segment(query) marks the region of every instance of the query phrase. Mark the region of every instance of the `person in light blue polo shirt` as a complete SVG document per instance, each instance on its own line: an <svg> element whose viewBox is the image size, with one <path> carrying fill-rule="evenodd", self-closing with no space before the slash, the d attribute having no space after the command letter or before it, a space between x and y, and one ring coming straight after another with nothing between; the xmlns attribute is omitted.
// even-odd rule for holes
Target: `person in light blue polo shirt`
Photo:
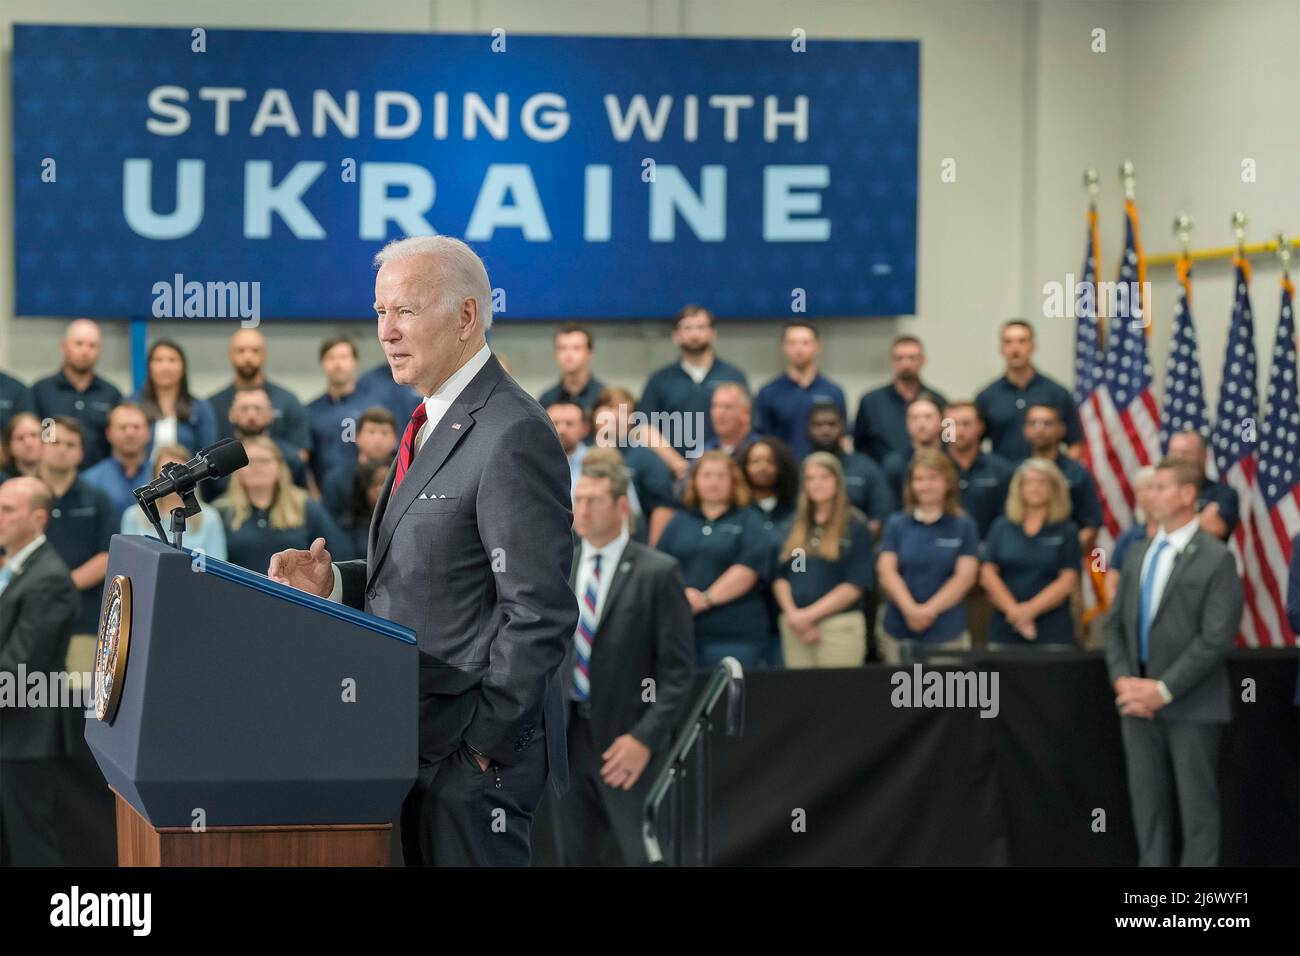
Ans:
<svg viewBox="0 0 1300 956"><path fill-rule="evenodd" d="M762 433L779 438L790 448L797 460L801 460L813 450L809 429L809 416L814 407L821 404L831 405L847 418L846 400L843 389L822 375L817 364L820 348L819 334L812 325L802 322L789 322L783 330L782 348L788 363L784 373L763 386L755 400L755 418Z"/></svg>
<svg viewBox="0 0 1300 956"><path fill-rule="evenodd" d="M182 543L184 547L195 553L223 560L227 559L226 537L220 513L212 504L200 502L201 512L197 515L188 517ZM191 450L181 445L164 445L155 449L151 459L150 480L157 478L168 464L183 464L193 457ZM150 524L138 504L134 503L121 514L121 533L157 538L156 531ZM158 500L157 504L165 535L171 540L171 511L182 505L181 497L174 493Z"/></svg>
<svg viewBox="0 0 1300 956"><path fill-rule="evenodd" d="M1067 484L1058 467L1043 458L1027 458L1013 475L1004 515L995 520L985 541L980 581L996 611L991 620L989 630L990 646L1074 646L1075 626L1070 609L1070 597L1079 580L1082 558L1077 526L1070 520L1071 504Z"/></svg>
<svg viewBox="0 0 1300 956"><path fill-rule="evenodd" d="M979 537L975 522L960 510L956 470L950 459L939 450L923 449L916 453L906 471L902 509L886 521L878 563L878 577L882 591L890 600L879 639L881 654L888 663L899 663L905 650L969 649L971 641L967 628L964 599L977 578Z"/></svg>
<svg viewBox="0 0 1300 956"><path fill-rule="evenodd" d="M117 514L137 505L133 490L149 481L145 474L150 433L148 416L138 403L122 402L113 407L109 414L106 432L111 454L83 472L81 477L85 482L100 488L108 494Z"/></svg>

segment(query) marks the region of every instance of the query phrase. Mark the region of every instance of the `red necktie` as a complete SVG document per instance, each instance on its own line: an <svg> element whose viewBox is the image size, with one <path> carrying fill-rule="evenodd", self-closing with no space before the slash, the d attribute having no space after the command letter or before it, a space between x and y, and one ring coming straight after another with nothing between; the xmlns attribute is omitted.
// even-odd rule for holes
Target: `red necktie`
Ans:
<svg viewBox="0 0 1300 956"><path fill-rule="evenodd" d="M409 469L415 455L415 446L416 436L427 420L427 408L422 401L413 411L402 438L398 453L396 470L390 496L395 495L406 473Z"/></svg>

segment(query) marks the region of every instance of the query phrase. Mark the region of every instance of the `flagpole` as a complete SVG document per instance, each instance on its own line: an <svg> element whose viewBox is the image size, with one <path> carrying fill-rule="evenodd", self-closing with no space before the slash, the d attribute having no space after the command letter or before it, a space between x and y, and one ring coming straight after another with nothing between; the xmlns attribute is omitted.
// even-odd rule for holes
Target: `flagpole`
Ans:
<svg viewBox="0 0 1300 956"><path fill-rule="evenodd" d="M1292 257L1291 244L1285 233L1278 233L1276 237L1276 254L1281 263L1282 271L1282 276L1284 283L1290 281L1289 265Z"/></svg>
<svg viewBox="0 0 1300 956"><path fill-rule="evenodd" d="M1240 264L1247 284L1249 284L1251 276L1250 266L1246 254L1245 235L1248 218L1243 211L1235 211L1231 218L1231 226L1236 242L1236 252L1233 259Z"/></svg>
<svg viewBox="0 0 1300 956"><path fill-rule="evenodd" d="M1177 265L1177 273L1180 284L1184 287L1189 306L1191 301L1190 276L1192 261L1190 250L1190 236L1194 226L1193 220L1186 213L1182 213L1174 219L1173 231L1181 246L1181 252Z"/></svg>

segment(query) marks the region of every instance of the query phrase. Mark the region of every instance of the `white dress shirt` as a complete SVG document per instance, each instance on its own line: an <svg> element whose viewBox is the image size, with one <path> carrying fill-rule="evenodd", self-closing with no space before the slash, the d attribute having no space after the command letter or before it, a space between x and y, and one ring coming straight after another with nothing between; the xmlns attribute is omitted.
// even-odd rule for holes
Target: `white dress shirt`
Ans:
<svg viewBox="0 0 1300 956"><path fill-rule="evenodd" d="M1157 563L1152 571L1150 611L1152 621L1159 607L1175 561L1175 557L1183 552L1199 528L1199 516L1194 516L1189 522L1171 532L1158 530L1144 556L1139 579L1139 589L1146 577L1159 543L1163 541L1168 543L1155 559ZM1166 703L1172 702L1173 696L1162 679L1156 683Z"/></svg>
<svg viewBox="0 0 1300 956"><path fill-rule="evenodd" d="M424 399L427 420L415 437L415 454L418 454L424 443L469 383L486 364L491 355L490 347L486 344L440 386ZM328 599L341 604L341 574L336 565L332 565L333 587ZM406 425L398 423L403 435Z"/></svg>
<svg viewBox="0 0 1300 956"><path fill-rule="evenodd" d="M42 533L12 555L8 555L5 559L1 578L0 593L4 591L12 580L21 570L24 564L35 550L45 543L47 537Z"/></svg>
<svg viewBox="0 0 1300 956"><path fill-rule="evenodd" d="M597 593L597 599L594 626L598 627L605 608L609 588L621 556L629 539L625 525L622 533L603 547L598 549L594 547L586 540L582 541L579 567L575 582L575 592L581 602L594 571L596 556L600 555L601 573Z"/></svg>
<svg viewBox="0 0 1300 956"><path fill-rule="evenodd" d="M1187 524L1171 532L1167 532L1162 529L1157 532L1144 557L1139 584L1147 579L1153 556L1162 541L1169 543L1156 558L1157 563L1153 572L1150 608L1150 612L1153 617L1160 604L1166 584L1171 573L1176 555L1181 554L1199 528L1199 516L1194 516Z"/></svg>

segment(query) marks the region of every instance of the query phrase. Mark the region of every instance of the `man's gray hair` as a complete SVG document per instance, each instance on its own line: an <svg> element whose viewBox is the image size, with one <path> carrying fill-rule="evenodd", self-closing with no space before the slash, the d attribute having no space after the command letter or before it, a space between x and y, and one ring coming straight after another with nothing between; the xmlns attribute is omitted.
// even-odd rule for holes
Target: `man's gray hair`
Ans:
<svg viewBox="0 0 1300 956"><path fill-rule="evenodd" d="M485 331L492 327L492 292L485 266L479 256L463 241L449 236L435 235L408 237L391 241L375 255L374 264L377 268L389 263L419 257L428 257L438 263L430 277L441 293L441 307L444 312L457 312L465 299L475 299L482 326Z"/></svg>

